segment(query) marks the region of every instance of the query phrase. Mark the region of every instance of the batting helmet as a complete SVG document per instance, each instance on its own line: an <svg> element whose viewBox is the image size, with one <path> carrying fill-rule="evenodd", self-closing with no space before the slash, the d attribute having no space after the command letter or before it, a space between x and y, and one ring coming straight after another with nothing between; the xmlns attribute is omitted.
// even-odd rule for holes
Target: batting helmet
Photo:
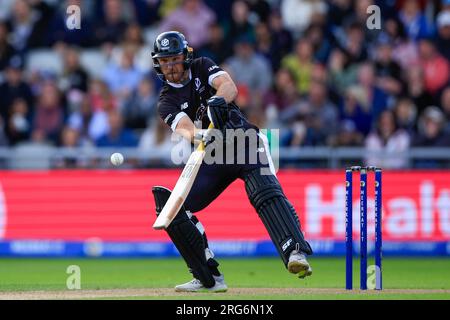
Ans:
<svg viewBox="0 0 450 320"><path fill-rule="evenodd" d="M158 35L154 43L154 48L151 54L153 62L153 66L159 77L165 80L165 78L162 72L161 67L157 58L167 57L179 55L184 53L184 60L183 65L185 70L189 69L193 59L193 49L189 47L185 37L182 33L175 31L167 31L169 32L164 32Z"/></svg>

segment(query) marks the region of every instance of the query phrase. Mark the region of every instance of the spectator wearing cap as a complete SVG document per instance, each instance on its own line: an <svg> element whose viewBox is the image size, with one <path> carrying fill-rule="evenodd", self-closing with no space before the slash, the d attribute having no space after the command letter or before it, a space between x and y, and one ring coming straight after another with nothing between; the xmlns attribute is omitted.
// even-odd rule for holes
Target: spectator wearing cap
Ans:
<svg viewBox="0 0 450 320"><path fill-rule="evenodd" d="M433 31L431 24L427 21L426 16L422 13L421 8L421 4L419 0L404 0L401 8L399 13L399 17L404 26L406 31L408 35L411 39L415 40L432 35Z"/></svg>
<svg viewBox="0 0 450 320"><path fill-rule="evenodd" d="M444 114L441 109L436 106L428 106L424 111L419 121L418 126L418 131L416 135L413 140L413 146L422 147L450 147L450 135L445 133L445 118Z"/></svg>
<svg viewBox="0 0 450 320"><path fill-rule="evenodd" d="M450 65L449 60L442 56L436 48L435 44L433 42L430 38L425 38L420 40L419 45L419 49L420 63L424 72L424 78L425 88L430 94L435 96L449 83L450 77Z"/></svg>
<svg viewBox="0 0 450 320"><path fill-rule="evenodd" d="M182 5L167 16L161 23L159 27L161 31L175 30L183 33L189 41L190 45L195 49L199 48L208 42L209 38L209 34L206 31L210 25L216 21L215 13L208 7L204 4L203 0L183 0Z"/></svg>
<svg viewBox="0 0 450 320"><path fill-rule="evenodd" d="M368 136L365 141L366 165L393 169L406 168L408 164L408 159L404 153L409 150L410 144L410 137L407 132L402 129L398 128L394 114L391 110L386 110L381 113L378 119L376 127Z"/></svg>
<svg viewBox="0 0 450 320"><path fill-rule="evenodd" d="M5 70L5 81L0 86L0 114L7 123L9 118L10 112L9 107L13 105L14 100L20 98L25 100L30 111L33 107L33 96L32 91L30 87L23 77L23 62L21 57L16 55L12 57L9 61L8 65Z"/></svg>
<svg viewBox="0 0 450 320"><path fill-rule="evenodd" d="M447 59L450 59L450 9L446 10L440 12L437 17L437 37L436 41L438 50L442 55L443 57L447 57Z"/></svg>

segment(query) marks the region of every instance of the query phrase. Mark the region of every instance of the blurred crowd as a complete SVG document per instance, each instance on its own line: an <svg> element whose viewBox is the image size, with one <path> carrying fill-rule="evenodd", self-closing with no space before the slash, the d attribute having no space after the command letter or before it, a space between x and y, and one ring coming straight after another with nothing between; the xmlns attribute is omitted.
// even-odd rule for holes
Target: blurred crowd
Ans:
<svg viewBox="0 0 450 320"><path fill-rule="evenodd" d="M66 147L136 147L148 152L170 152L172 146L169 130L157 116L156 105L161 84L153 71L150 54L154 39L160 31L177 30L185 34L197 57L204 56L210 57L228 71L240 89L236 101L250 120L261 128L280 129L280 145L284 147L298 146L365 147L369 151L382 151L399 154L394 157L367 156L367 164L395 168L406 167L406 159L400 155L412 147L450 147L450 0L423 1L419 0L245 0L223 1L201 0L67 0L0 0L0 146L43 144ZM50 50L62 58L61 72L29 67L28 62L32 53L43 49ZM80 56L86 51L98 50L107 62L105 66L95 65L88 68L80 62ZM81 8L81 29L69 29L67 8L74 4ZM377 17L377 11L366 12L370 5L378 5L381 16ZM380 28L373 28L377 21L381 22Z"/></svg>

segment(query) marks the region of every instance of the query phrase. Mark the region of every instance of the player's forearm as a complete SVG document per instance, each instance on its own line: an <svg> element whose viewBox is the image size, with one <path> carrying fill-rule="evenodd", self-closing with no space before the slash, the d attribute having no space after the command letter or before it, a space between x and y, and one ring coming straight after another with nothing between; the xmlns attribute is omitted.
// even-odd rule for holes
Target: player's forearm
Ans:
<svg viewBox="0 0 450 320"><path fill-rule="evenodd" d="M181 118L176 127L175 132L176 133L180 135L187 140L192 142L194 137L195 131L195 127L193 122L186 116L185 116Z"/></svg>
<svg viewBox="0 0 450 320"><path fill-rule="evenodd" d="M197 143L204 138L205 130L201 128L196 128L194 124L191 120L191 119L187 117L183 117L179 122L176 127L175 132L180 135L184 138L192 143Z"/></svg>
<svg viewBox="0 0 450 320"><path fill-rule="evenodd" d="M238 91L235 85L232 81L228 81L221 83L217 90L215 95L218 96L224 97L227 103L230 103L235 100L235 99L237 95Z"/></svg>

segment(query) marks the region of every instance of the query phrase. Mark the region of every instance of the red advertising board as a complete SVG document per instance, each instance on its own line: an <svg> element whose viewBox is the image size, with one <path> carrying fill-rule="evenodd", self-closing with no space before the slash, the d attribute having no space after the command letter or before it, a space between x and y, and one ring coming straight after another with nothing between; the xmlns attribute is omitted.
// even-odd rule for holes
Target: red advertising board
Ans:
<svg viewBox="0 0 450 320"><path fill-rule="evenodd" d="M151 189L155 184L173 188L181 170L160 170L128 171L124 170L78 171L30 171L18 172L6 171L0 172L0 239L8 240L27 239L42 239L76 241L99 238L105 241L138 241L169 240L163 231L155 231L151 227L155 218L155 207ZM450 241L450 171L385 171L383 175L383 240ZM298 212L307 239L324 239L343 240L345 223L344 217L345 177L344 171L298 171L282 170L277 174L286 194ZM197 215L205 227L209 238L215 240L263 240L269 238L258 216L248 201L242 181L236 181L211 205ZM369 188L368 211L369 236L373 236L373 177L369 175ZM354 233L358 235L358 193L359 178L354 174Z"/></svg>

